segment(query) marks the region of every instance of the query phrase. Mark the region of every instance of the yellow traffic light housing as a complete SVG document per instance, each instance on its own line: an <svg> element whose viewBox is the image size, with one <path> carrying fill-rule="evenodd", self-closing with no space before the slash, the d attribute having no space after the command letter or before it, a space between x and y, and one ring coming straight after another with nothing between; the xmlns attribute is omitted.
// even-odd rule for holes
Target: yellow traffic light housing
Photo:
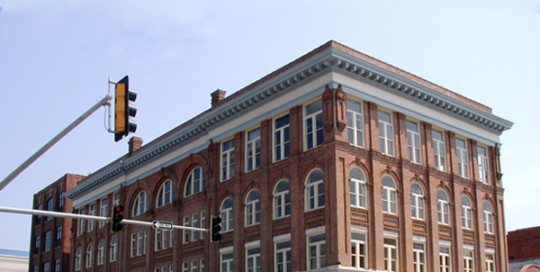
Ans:
<svg viewBox="0 0 540 272"><path fill-rule="evenodd" d="M126 136L131 132L135 132L137 127L136 122L129 117L135 117L137 112L137 107L131 102L135 102L138 93L134 90L129 89L129 78L130 77L126 76L116 83L115 88L115 126L114 124L115 141L119 141L125 136Z"/></svg>

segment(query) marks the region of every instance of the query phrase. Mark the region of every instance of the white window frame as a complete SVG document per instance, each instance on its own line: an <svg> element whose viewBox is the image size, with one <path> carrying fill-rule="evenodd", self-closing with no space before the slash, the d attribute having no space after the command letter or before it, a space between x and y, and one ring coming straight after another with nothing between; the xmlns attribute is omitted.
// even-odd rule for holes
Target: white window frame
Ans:
<svg viewBox="0 0 540 272"><path fill-rule="evenodd" d="M109 207L108 202L109 202L108 198L102 198L100 202L100 216L104 217L108 217L109 211ZM100 221L99 224L99 228L103 228L106 224L106 221Z"/></svg>
<svg viewBox="0 0 540 272"><path fill-rule="evenodd" d="M118 258L118 236L116 235L114 235L111 240L110 247L109 261L112 262L116 262Z"/></svg>
<svg viewBox="0 0 540 272"><path fill-rule="evenodd" d="M131 249L130 254L131 258L137 256L137 235L136 233L132 233L131 236Z"/></svg>
<svg viewBox="0 0 540 272"><path fill-rule="evenodd" d="M207 228L206 219L206 211L204 210L203 209L200 213L200 219L201 225L200 223L201 228ZM200 235L200 239L203 240L204 240L206 236L206 232L201 232ZM172 231L171 234L171 246L173 245L172 242Z"/></svg>
<svg viewBox="0 0 540 272"><path fill-rule="evenodd" d="M437 192L437 204L438 222L439 224L448 225L450 224L450 208L448 199L448 195L444 190L440 189ZM440 193L444 194L445 199L441 199L440 197Z"/></svg>
<svg viewBox="0 0 540 272"><path fill-rule="evenodd" d="M44 251L42 252L47 252L51 250L52 248L52 231L48 231L46 232L45 233L45 240Z"/></svg>
<svg viewBox="0 0 540 272"><path fill-rule="evenodd" d="M164 182L161 185L158 191L155 208L159 208L165 206L172 203L173 199L173 193L174 191L173 184L172 180L169 179Z"/></svg>
<svg viewBox="0 0 540 272"><path fill-rule="evenodd" d="M446 152L445 137L444 132L439 131L434 129L433 131L432 129L432 139L434 158L435 168L440 171L446 171Z"/></svg>
<svg viewBox="0 0 540 272"><path fill-rule="evenodd" d="M88 215L95 216L96 216L97 212L97 205L94 203L89 205L89 211ZM88 227L87 231L88 233L94 230L95 228L95 220L89 220L87 225Z"/></svg>
<svg viewBox="0 0 540 272"><path fill-rule="evenodd" d="M75 271L79 271L81 270L82 262L82 249L83 248L79 247L76 252L75 261Z"/></svg>
<svg viewBox="0 0 540 272"><path fill-rule="evenodd" d="M183 233L182 243L185 244L189 243L191 239L190 240L191 234L191 230L186 229L182 229ZM187 227L190 227L190 221L191 217L189 215L183 217L183 225Z"/></svg>
<svg viewBox="0 0 540 272"><path fill-rule="evenodd" d="M324 142L323 119L323 114L322 110L323 106L322 100L318 100L304 106L304 150L307 151L315 148L321 146ZM308 108L313 107L315 111L311 112L308 112ZM308 129L311 128L311 131Z"/></svg>
<svg viewBox="0 0 540 272"><path fill-rule="evenodd" d="M463 266L464 264L463 271L466 272L473 272L475 271L474 264L474 254L472 251L468 250L464 250L463 255L464 260L463 261Z"/></svg>
<svg viewBox="0 0 540 272"><path fill-rule="evenodd" d="M440 262L439 263L440 268L439 271L442 272L451 272L452 263L451 256L451 248L446 246L440 246L439 251L439 258Z"/></svg>
<svg viewBox="0 0 540 272"><path fill-rule="evenodd" d="M261 252L260 245L256 247L246 248L245 255L246 253L246 261L245 259L246 267L246 271L249 272L257 272L261 271Z"/></svg>
<svg viewBox="0 0 540 272"><path fill-rule="evenodd" d="M261 196L259 191L257 190L251 190L247 195L245 201L245 226L251 226L256 225L260 223L261 213L261 202L260 200ZM252 194L255 194L252 200Z"/></svg>
<svg viewBox="0 0 540 272"><path fill-rule="evenodd" d="M142 191L138 193L135 199L132 211L132 217L136 217L144 214L145 212L146 214L147 206L147 202L148 200L147 195L145 191Z"/></svg>
<svg viewBox="0 0 540 272"><path fill-rule="evenodd" d="M493 209L489 203L488 202L484 202L483 207L484 227L484 233L493 234L494 232L494 218Z"/></svg>
<svg viewBox="0 0 540 272"><path fill-rule="evenodd" d="M290 188L290 184L288 180L280 180L276 185L273 191L274 192L273 197L273 201L274 209L273 218L276 219L282 218L290 216L291 209ZM282 183L286 183L288 188L287 190L278 191L280 186Z"/></svg>
<svg viewBox="0 0 540 272"><path fill-rule="evenodd" d="M398 211L397 202L398 202L397 195L397 186L395 180L389 176L384 176L383 179L382 191L382 195L383 213L397 215ZM387 181L391 181L393 183L393 187L383 184L385 183L385 179L387 179Z"/></svg>
<svg viewBox="0 0 540 272"><path fill-rule="evenodd" d="M233 267L234 255L232 251L228 252L222 252L220 255L220 272L231 272L233 271Z"/></svg>
<svg viewBox="0 0 540 272"><path fill-rule="evenodd" d="M106 241L102 240L98 243L97 254L97 265L102 265L104 264L105 256L105 242Z"/></svg>
<svg viewBox="0 0 540 272"><path fill-rule="evenodd" d="M348 140L349 144L359 147L364 147L364 126L363 111L362 102L355 101L351 100L347 100L347 116L348 120L347 124L348 134ZM353 107L353 105L357 106L359 107Z"/></svg>
<svg viewBox="0 0 540 272"><path fill-rule="evenodd" d="M398 272L399 270L399 260L398 243L397 238L386 238L385 236L384 241L384 255L385 271L392 272ZM391 268L395 265L395 270Z"/></svg>
<svg viewBox="0 0 540 272"><path fill-rule="evenodd" d="M417 122L409 120L406 120L406 126L408 146L408 157L411 162L417 164L421 164L422 162L421 144L420 129L420 124ZM410 126L415 126L415 129L414 129Z"/></svg>
<svg viewBox="0 0 540 272"><path fill-rule="evenodd" d="M245 153L246 172L250 172L255 170L260 167L261 159L261 128L257 128L250 131L247 131L245 136L246 138L246 146L245 150L246 154Z"/></svg>
<svg viewBox="0 0 540 272"><path fill-rule="evenodd" d="M478 180L482 183L489 185L490 183L490 178L488 149L485 147L481 146L477 146L477 150L478 170Z"/></svg>
<svg viewBox="0 0 540 272"><path fill-rule="evenodd" d="M200 258L199 262L200 272L204 272L205 270L205 258ZM172 268L171 271L172 272Z"/></svg>
<svg viewBox="0 0 540 272"><path fill-rule="evenodd" d="M473 216L472 205L471 201L467 196L463 196L461 199L462 222L462 228L465 229L472 230L473 228ZM466 199L468 203L468 206L467 205L465 202L464 204L464 199Z"/></svg>
<svg viewBox="0 0 540 272"><path fill-rule="evenodd" d="M366 177L364 173L361 169L357 168L352 168L349 174L350 178L349 191L350 189L350 205L354 207L366 209L367 207L367 194ZM355 175L358 174L358 176Z"/></svg>
<svg viewBox="0 0 540 272"><path fill-rule="evenodd" d="M198 261L199 260L195 259L191 261L191 272L197 272L198 262Z"/></svg>
<svg viewBox="0 0 540 272"><path fill-rule="evenodd" d="M318 169L314 169L316 170L311 171L307 177L305 183L305 211L310 211L318 209L325 207L326 199L325 191L324 175L322 171ZM317 171L321 173L323 179L312 180L312 175L314 175Z"/></svg>
<svg viewBox="0 0 540 272"><path fill-rule="evenodd" d="M485 263L486 267L486 272L496 272L495 258L495 254L493 253L486 253Z"/></svg>
<svg viewBox="0 0 540 272"><path fill-rule="evenodd" d="M351 236L351 256L352 260L351 265L358 269L368 269L369 265L368 253L367 240L367 233L352 231Z"/></svg>
<svg viewBox="0 0 540 272"><path fill-rule="evenodd" d="M420 220L424 220L425 218L425 210L424 191L422 187L422 186L417 183L413 183L411 187L411 198L412 218L415 219ZM420 192L413 190L414 185L418 186Z"/></svg>
<svg viewBox="0 0 540 272"><path fill-rule="evenodd" d="M306 240L307 246L306 252L307 260L307 269L309 270L320 269L326 266L327 247L326 246L326 234L324 233L309 235ZM313 249L315 254L316 255L312 255ZM316 239L316 241L311 241L314 240Z"/></svg>
<svg viewBox="0 0 540 272"><path fill-rule="evenodd" d="M199 228L199 212L192 214L191 219L191 226L195 228ZM197 231L192 231L191 236L191 241L193 242L199 240L199 232Z"/></svg>
<svg viewBox="0 0 540 272"><path fill-rule="evenodd" d="M220 173L220 181L223 182L228 180L234 177L234 162L235 142L234 138L221 142L221 154L220 158L221 162Z"/></svg>
<svg viewBox="0 0 540 272"><path fill-rule="evenodd" d="M466 140L458 138L456 138L456 149L458 161L458 173L461 177L465 178L469 178L470 173L469 166L468 146Z"/></svg>
<svg viewBox="0 0 540 272"><path fill-rule="evenodd" d="M290 143L291 139L290 130L290 114L285 115L274 119L273 124L273 161L275 162L283 160L290 156ZM284 118L287 118L287 124L282 124L279 128L277 124L279 120L284 120Z"/></svg>
<svg viewBox="0 0 540 272"><path fill-rule="evenodd" d="M226 198L222 203L220 207L220 216L222 220L221 225L222 229L221 230L222 233L230 232L234 230L234 203L232 199L230 198ZM224 207L229 200L231 204L230 207Z"/></svg>
<svg viewBox="0 0 540 272"><path fill-rule="evenodd" d="M276 241L274 244L274 271L282 271L287 272L292 271L292 252L291 247L292 245L290 240L282 240L280 241ZM280 256L282 261L283 262L279 262Z"/></svg>
<svg viewBox="0 0 540 272"><path fill-rule="evenodd" d="M80 236L84 234L85 224L85 220L79 218L78 221L77 236ZM80 209L79 212L79 214L83 215L86 214L86 210L84 209Z"/></svg>
<svg viewBox="0 0 540 272"><path fill-rule="evenodd" d="M425 245L422 243L415 243L417 242L413 243L413 265L414 269L413 272L425 272L426 268L426 260Z"/></svg>
<svg viewBox="0 0 540 272"><path fill-rule="evenodd" d="M205 189L206 185L206 176L204 171L202 167L198 166L191 170L191 171L186 180L184 192L184 196L187 197L194 195L201 192Z"/></svg>
<svg viewBox="0 0 540 272"><path fill-rule="evenodd" d="M394 139L393 116L392 112L388 112L379 108L378 113L379 139L379 147L381 153L390 156L394 156L395 152ZM386 114L389 118L389 120L382 119L383 116L386 117Z"/></svg>
<svg viewBox="0 0 540 272"><path fill-rule="evenodd" d="M92 267L93 259L93 244L89 244L87 247L87 249L85 257L85 268L90 268Z"/></svg>

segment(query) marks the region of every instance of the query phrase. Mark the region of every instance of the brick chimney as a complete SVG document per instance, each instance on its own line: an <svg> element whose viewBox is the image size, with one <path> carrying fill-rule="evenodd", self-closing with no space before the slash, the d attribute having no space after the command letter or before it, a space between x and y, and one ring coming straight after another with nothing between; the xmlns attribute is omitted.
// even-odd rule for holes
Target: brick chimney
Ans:
<svg viewBox="0 0 540 272"><path fill-rule="evenodd" d="M143 142L142 138L134 136L129 140L128 144L129 148L128 150L130 155L140 148L141 147L142 147Z"/></svg>
<svg viewBox="0 0 540 272"><path fill-rule="evenodd" d="M213 108L217 107L220 103L225 97L226 93L226 91L219 89L217 89L217 90L211 93L211 107Z"/></svg>

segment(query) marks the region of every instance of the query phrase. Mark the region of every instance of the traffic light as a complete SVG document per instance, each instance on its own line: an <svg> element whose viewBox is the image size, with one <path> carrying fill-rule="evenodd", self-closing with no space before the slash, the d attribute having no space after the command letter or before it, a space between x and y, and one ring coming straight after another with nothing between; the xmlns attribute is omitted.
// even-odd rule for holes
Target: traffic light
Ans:
<svg viewBox="0 0 540 272"><path fill-rule="evenodd" d="M115 88L115 124L114 128L115 134L115 141L119 141L125 136L126 136L131 132L135 132L137 127L136 122L129 117L135 117L137 112L137 107L131 102L135 102L138 93L134 90L129 89L129 78L130 77L126 76L116 83Z"/></svg>
<svg viewBox="0 0 540 272"><path fill-rule="evenodd" d="M212 220L212 224L211 228L212 234L211 232L212 237L212 241L216 241L220 240L221 236L221 234L219 233L221 230L221 225L222 219L219 217L213 217Z"/></svg>
<svg viewBox="0 0 540 272"><path fill-rule="evenodd" d="M117 205L113 208L112 227L112 231L115 232L122 230L123 226L121 222L123 219L124 218L122 214L124 207L121 205Z"/></svg>

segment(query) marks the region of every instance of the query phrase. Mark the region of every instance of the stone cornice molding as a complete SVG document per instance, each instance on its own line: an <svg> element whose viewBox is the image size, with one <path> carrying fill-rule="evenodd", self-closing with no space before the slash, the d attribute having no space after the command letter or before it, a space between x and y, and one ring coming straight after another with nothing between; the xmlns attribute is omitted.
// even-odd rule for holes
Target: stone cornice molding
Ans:
<svg viewBox="0 0 540 272"><path fill-rule="evenodd" d="M511 127L512 123L427 86L389 69L374 64L344 50L333 41L322 46L279 70L232 95L221 104L204 112L139 149L130 156L126 156L108 165L86 178L81 183L66 194L70 199L75 199L111 180L131 172L172 152L186 145L204 135L210 130L255 109L260 106L286 93L290 92L300 85L306 84L328 73L335 72L349 76L405 98L430 107L446 114L459 118L498 135ZM170 161L164 163L161 167L165 167L175 162ZM135 180L123 181L124 185L134 182Z"/></svg>

